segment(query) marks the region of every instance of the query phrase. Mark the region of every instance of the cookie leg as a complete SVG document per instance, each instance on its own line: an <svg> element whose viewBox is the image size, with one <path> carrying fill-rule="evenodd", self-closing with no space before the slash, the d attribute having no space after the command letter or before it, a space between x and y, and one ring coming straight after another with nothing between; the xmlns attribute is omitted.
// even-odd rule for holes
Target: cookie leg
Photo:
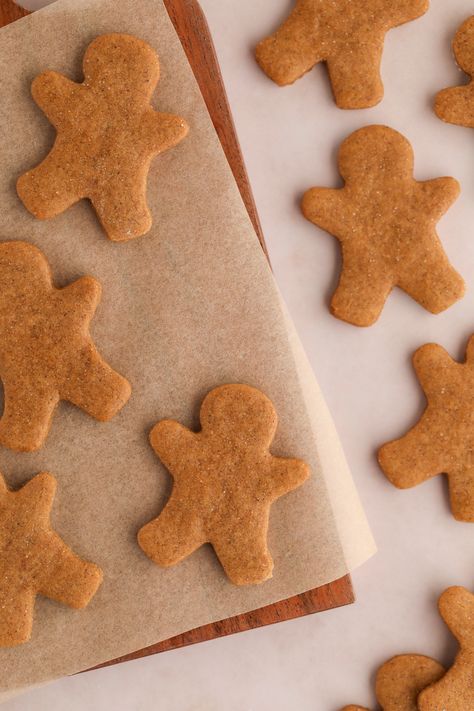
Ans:
<svg viewBox="0 0 474 711"><path fill-rule="evenodd" d="M102 571L96 565L83 560L74 554L56 534L50 533L45 539L45 549L54 561L54 566L45 565L45 577L38 592L51 599L77 609L85 607L95 594L102 581Z"/></svg>
<svg viewBox="0 0 474 711"><path fill-rule="evenodd" d="M58 142L44 161L33 169L23 174L17 181L17 193L27 210L37 218L42 220L52 218L64 212L81 198L80 192L68 169L68 158L58 149Z"/></svg>
<svg viewBox="0 0 474 711"><path fill-rule="evenodd" d="M369 44L362 42L356 45L337 47L333 55L327 61L327 65L335 99L339 108L346 109L359 109L373 107L382 100L384 92L382 81L380 75L380 67L383 48L383 41L373 39Z"/></svg>
<svg viewBox="0 0 474 711"><path fill-rule="evenodd" d="M389 277L377 274L372 274L370 268L365 259L357 255L350 254L347 249L343 249L343 266L338 286L331 301L331 311L338 318L354 325L364 327L369 326L376 322L392 289L392 283Z"/></svg>
<svg viewBox="0 0 474 711"><path fill-rule="evenodd" d="M261 583L272 577L273 561L268 551L266 539L266 526L261 524L253 524L247 521L237 530L229 530L223 531L222 535L211 541L217 556L230 580L237 585L245 585Z"/></svg>
<svg viewBox="0 0 474 711"><path fill-rule="evenodd" d="M432 313L436 314L444 311L465 295L465 284L462 278L451 265L441 247L433 249L420 256L417 261L417 269L412 268L398 280L398 285L423 307Z"/></svg>
<svg viewBox="0 0 474 711"><path fill-rule="evenodd" d="M441 91L436 97L435 106L435 112L440 119L446 122L457 125L474 128L474 94L474 82L467 86L452 88Z"/></svg>
<svg viewBox="0 0 474 711"><path fill-rule="evenodd" d="M88 350L83 352L81 360L72 365L67 378L60 388L60 393L62 398L69 401L99 421L108 421L116 415L130 398L131 388L127 380L114 370L103 360L94 347L90 346Z"/></svg>
<svg viewBox="0 0 474 711"><path fill-rule="evenodd" d="M29 382L25 376L20 384L16 383L12 385L4 383L5 398L4 413L0 420L0 445L19 451L35 451L42 446L48 434L54 411L59 399L58 393L51 389L45 388L44 383Z"/></svg>
<svg viewBox="0 0 474 711"><path fill-rule="evenodd" d="M152 219L146 201L146 178L148 171L148 165L145 170L141 168L132 174L122 176L120 183L112 179L105 184L101 184L95 195L90 196L91 201L104 230L111 241L127 241L144 235L151 229Z"/></svg>
<svg viewBox="0 0 474 711"><path fill-rule="evenodd" d="M9 590L7 594L3 594L0 589L0 647L12 647L27 642L31 635L32 628L35 596L31 591L27 590L14 592Z"/></svg>
<svg viewBox="0 0 474 711"><path fill-rule="evenodd" d="M378 459L381 467L388 479L397 487L403 489L415 486L437 475L443 473L446 469L444 442L430 435L432 431L436 432L437 428L431 424L429 416L425 414L417 425L402 438L386 444L379 450Z"/></svg>
<svg viewBox="0 0 474 711"><path fill-rule="evenodd" d="M303 7L303 3L299 3L287 20L273 35L260 42L256 49L256 59L260 66L267 76L280 86L291 84L311 69L323 59L320 48L320 39L318 35L318 21L315 6Z"/></svg>
<svg viewBox="0 0 474 711"><path fill-rule="evenodd" d="M467 467L454 473L448 472L449 487L451 507L454 516L458 521L474 522L474 468L469 468Z"/></svg>
<svg viewBox="0 0 474 711"><path fill-rule="evenodd" d="M173 566L186 558L207 541L202 529L202 521L190 511L189 502L181 500L173 494L159 517L144 526L138 533L138 543L146 555L157 564L164 567Z"/></svg>

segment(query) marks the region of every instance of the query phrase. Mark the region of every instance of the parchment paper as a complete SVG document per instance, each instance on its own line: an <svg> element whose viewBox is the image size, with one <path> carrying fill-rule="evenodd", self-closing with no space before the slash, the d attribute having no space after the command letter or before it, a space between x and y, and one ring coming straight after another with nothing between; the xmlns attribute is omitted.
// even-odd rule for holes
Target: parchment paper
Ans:
<svg viewBox="0 0 474 711"><path fill-rule="evenodd" d="M38 245L49 259L58 286L88 273L103 283L103 297L92 326L93 339L108 362L132 382L132 398L115 420L102 425L69 404L61 403L46 445L39 453L22 454L0 451L0 468L11 486L20 485L42 469L53 472L59 485L52 516L53 526L77 553L101 565L106 581L86 610L78 612L38 597L32 641L18 648L0 651L0 689L4 692L39 683L95 665L195 627L262 606L337 579L369 557L375 548L333 425L255 235L182 48L161 0L62 0L0 31L0 235L3 240L22 239ZM54 131L30 97L31 80L48 67L80 81L83 51L94 37L105 32L130 32L149 42L160 54L162 77L155 96L157 108L184 116L192 128L186 141L154 161L149 178L149 202L155 222L149 235L126 244L112 244L104 235L90 206L84 201L52 221L38 222L24 210L13 188L18 175L39 162L54 139ZM152 424L166 416L196 428L199 404L206 392L225 382L244 382L262 389L273 401L279 413L279 427L273 448L275 454L299 456L311 465L313 476L301 489L279 500L272 508L269 543L275 562L274 578L260 586L238 588L228 583L209 545L204 547L178 566L164 571L150 562L136 545L137 529L158 514L170 490L170 478L149 446L147 436Z"/></svg>

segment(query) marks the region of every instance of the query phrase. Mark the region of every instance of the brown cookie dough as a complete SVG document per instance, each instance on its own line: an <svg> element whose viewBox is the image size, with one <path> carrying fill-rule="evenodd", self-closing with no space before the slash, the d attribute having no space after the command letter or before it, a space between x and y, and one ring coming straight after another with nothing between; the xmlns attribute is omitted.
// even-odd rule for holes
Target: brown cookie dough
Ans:
<svg viewBox="0 0 474 711"><path fill-rule="evenodd" d="M326 62L336 102L339 107L345 109L358 109L371 107L380 102L384 93L380 70L385 35L390 29L420 17L428 10L430 0L326 0L297 0L294 9L289 17L274 34L261 42L256 49L257 61L265 73L274 81L281 86L293 83L320 62Z"/></svg>
<svg viewBox="0 0 474 711"><path fill-rule="evenodd" d="M0 647L11 647L28 641L32 631L35 597L39 594L76 609L84 608L95 594L102 581L102 571L95 565L77 557L50 526L50 513L56 489L56 480L49 473L40 473L18 491L14 492L7 489L3 478L0 473Z"/></svg>
<svg viewBox="0 0 474 711"><path fill-rule="evenodd" d="M474 707L474 595L464 588L460 587L451 587L443 593L439 601L440 614L459 643L460 649L453 666L441 679L424 690L418 698L418 711L471 711Z"/></svg>
<svg viewBox="0 0 474 711"><path fill-rule="evenodd" d="M343 265L338 287L331 301L331 310L336 317L358 326L370 326L377 320L393 287L398 286L429 311L439 314L464 295L465 287L463 280L450 264L437 235L435 225L459 195L459 184L452 177L419 182L413 178L414 156L410 144L401 134L385 126L369 126L354 132L341 144L339 155L339 170L345 182L343 189L314 188L307 191L302 202L302 211L307 219L336 237L341 243Z"/></svg>
<svg viewBox="0 0 474 711"><path fill-rule="evenodd" d="M36 167L20 177L17 183L18 194L28 210L38 219L47 219L58 215L83 198L90 200L105 231L111 240L123 242L148 233L152 222L146 201L147 176L152 158L177 144L186 136L188 129L186 122L178 116L156 112L150 104L160 73L158 57L149 45L135 37L122 34L101 35L89 45L84 57L84 83L78 84L57 72L47 71L36 78L32 87L33 98L57 130L56 141L48 156Z"/></svg>
<svg viewBox="0 0 474 711"><path fill-rule="evenodd" d="M44 255L33 245L15 241L0 243L0 376L4 390L4 411L0 421L0 445L21 451L32 451L40 448L46 439L55 409L60 400L67 400L102 422L109 420L121 409L128 399L131 391L129 383L104 361L96 349L89 333L89 324L100 301L101 287L96 280L88 276L79 279L64 288L58 289L53 285L51 271Z"/></svg>
<svg viewBox="0 0 474 711"><path fill-rule="evenodd" d="M390 660L379 669L376 679L376 697L382 711L418 711L417 700L419 693L431 684L437 681L444 675L445 671L441 665L431 658L419 655L400 655ZM341 711L369 711L368 709L358 706L347 706Z"/></svg>
<svg viewBox="0 0 474 711"><path fill-rule="evenodd" d="M275 500L300 486L311 474L304 461L273 456L269 450L277 428L277 414L271 401L257 389L245 385L233 384L216 388L207 395L202 404L200 415L202 430L196 434L177 422L165 420L158 423L151 432L150 439L153 449L171 474L174 482L172 493L160 516L143 527L138 534L139 545L152 560L163 567L177 564L205 543L211 543L228 577L237 585L260 583L272 576L273 562L267 547L267 535L270 507Z"/></svg>
<svg viewBox="0 0 474 711"><path fill-rule="evenodd" d="M471 77L471 81L467 85L446 89L438 93L435 103L435 112L443 121L462 126L474 128L474 84L472 80L474 76L474 15L462 25L453 42L453 49L455 57L460 68Z"/></svg>
<svg viewBox="0 0 474 711"><path fill-rule="evenodd" d="M399 488L411 488L443 472L448 477L452 511L455 518L461 521L474 522L474 469L472 461L472 453L474 449L474 335L468 343L466 361L462 363L455 362L443 348L435 344L428 344L416 351L413 361L418 378L425 393L428 405L420 420L404 437L386 444L379 451L379 461L382 469L390 481Z"/></svg>

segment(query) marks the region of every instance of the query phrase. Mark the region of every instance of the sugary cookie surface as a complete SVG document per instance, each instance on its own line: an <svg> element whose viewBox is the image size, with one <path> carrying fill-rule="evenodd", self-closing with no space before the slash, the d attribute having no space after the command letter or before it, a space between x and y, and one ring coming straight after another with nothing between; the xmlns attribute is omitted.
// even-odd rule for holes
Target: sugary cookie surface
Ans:
<svg viewBox="0 0 474 711"><path fill-rule="evenodd" d="M129 383L102 359L89 335L89 325L100 300L101 286L93 277L83 277L61 289L55 288L48 263L41 251L34 246L23 242L0 242L0 376L4 391L4 410L0 420L0 445L21 451L32 451L41 447L47 437L55 409L60 400L67 400L102 422L109 420L121 409L128 399L131 391Z"/></svg>
<svg viewBox="0 0 474 711"><path fill-rule="evenodd" d="M448 478L452 512L457 520L474 522L474 470L472 464L472 453L474 446L474 337L470 338L465 363L458 363L440 346L433 344L425 345L416 352L413 359L415 370L426 397L428 405L420 420L404 437L386 444L379 450L379 461L383 471L394 485L403 489L415 486L439 474L446 474Z"/></svg>
<svg viewBox="0 0 474 711"><path fill-rule="evenodd" d="M340 108L349 109L368 108L380 102L383 96L383 86L380 74L380 67L385 35L392 28L420 17L428 10L429 0L298 0L290 16L273 35L264 40L257 46L256 53L257 60L264 72L280 86L291 84L320 62L326 61L336 103Z"/></svg>
<svg viewBox="0 0 474 711"><path fill-rule="evenodd" d="M102 580L102 572L97 566L81 559L67 546L51 527L49 518L56 488L56 481L49 473L40 473L18 491L9 491L0 473L0 647L11 647L28 641L32 631L35 600L37 593L76 609L85 607L95 594Z"/></svg>
<svg viewBox="0 0 474 711"><path fill-rule="evenodd" d="M26 208L38 219L47 219L58 215L83 198L90 200L108 237L115 241L126 241L143 235L150 230L152 221L146 200L147 177L151 161L154 156L175 146L186 136L189 127L181 117L155 111L150 102L160 75L159 59L153 49L139 38L122 34L101 35L89 45L84 57L84 82L79 84L54 71L47 71L34 80L32 88L33 98L57 130L56 141L48 156L37 166L20 177L17 183L17 191Z"/></svg>
<svg viewBox="0 0 474 711"><path fill-rule="evenodd" d="M469 711L474 708L474 595L464 588L460 587L453 587L446 590L439 599L439 608L441 616L459 643L460 648L453 666L441 679L422 691L418 699L418 711Z"/></svg>
<svg viewBox="0 0 474 711"><path fill-rule="evenodd" d="M401 134L385 126L369 126L354 132L342 143L339 153L339 171L345 182L343 189L311 188L304 196L301 209L307 219L336 237L341 243L343 267L338 286L331 302L331 310L336 317L358 326L370 326L377 320L393 287L398 286L429 311L438 313L446 309L463 296L465 289L464 281L449 263L434 226L460 194L457 180L448 177L419 182L413 178L414 158L410 144Z"/></svg>
<svg viewBox="0 0 474 711"><path fill-rule="evenodd" d="M273 562L267 547L267 535L270 506L278 498L300 486L310 475L309 467L301 460L275 457L269 451L277 426L276 410L270 400L257 389L244 385L226 385L212 390L203 401L200 414L202 430L196 434L175 421L162 420L153 429L150 436L152 447L173 478L173 488L170 498L159 517L142 528L138 536L139 545L152 560L163 566L170 566L180 562L205 543L211 543L227 575L233 583L240 585L262 582L272 576Z"/></svg>

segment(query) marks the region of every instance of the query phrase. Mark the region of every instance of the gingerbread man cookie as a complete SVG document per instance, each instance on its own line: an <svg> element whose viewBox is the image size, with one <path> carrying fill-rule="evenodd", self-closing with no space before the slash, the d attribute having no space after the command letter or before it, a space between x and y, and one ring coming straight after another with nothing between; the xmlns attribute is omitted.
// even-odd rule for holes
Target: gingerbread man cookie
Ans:
<svg viewBox="0 0 474 711"><path fill-rule="evenodd" d="M454 361L441 346L434 344L425 345L416 352L413 359L414 367L428 403L427 407L419 422L401 439L386 444L379 450L379 461L382 469L390 481L399 488L411 488L443 472L448 478L452 511L455 518L461 521L474 522L474 471L471 454L474 449L474 335L468 343L466 361L462 364Z"/></svg>
<svg viewBox="0 0 474 711"><path fill-rule="evenodd" d="M355 132L342 143L339 154L339 168L346 185L341 189L314 188L307 191L302 202L303 213L307 219L333 235L341 242L343 266L338 286L331 303L331 310L336 317L358 326L370 326L378 319L387 298L394 286L398 286L433 314L443 311L464 295L465 287L462 279L449 263L435 230L436 223L459 195L459 184L452 178L440 178L423 182L413 179L414 156L409 142L399 133L385 126L369 126Z"/></svg>
<svg viewBox="0 0 474 711"><path fill-rule="evenodd" d="M460 649L453 666L441 679L424 690L418 698L418 711L471 711L474 707L474 595L464 588L460 587L452 587L445 591L439 601L440 614L459 643Z"/></svg>
<svg viewBox="0 0 474 711"><path fill-rule="evenodd" d="M329 0L297 0L294 10L275 34L262 41L256 49L257 61L265 73L280 86L291 84L320 62L326 62L336 102L341 109L358 109L371 107L382 101L384 90L380 75L380 67L385 35L390 29L416 19L424 14L429 6L429 0Z"/></svg>
<svg viewBox="0 0 474 711"><path fill-rule="evenodd" d="M35 597L39 594L76 609L84 608L95 594L102 581L102 571L96 565L83 560L73 553L51 527L50 513L56 489L56 480L49 473L40 473L18 491L14 492L7 489L3 478L0 473L0 647L11 647L28 641L32 631Z"/></svg>
<svg viewBox="0 0 474 711"><path fill-rule="evenodd" d="M202 404L200 415L202 430L196 434L175 421L161 421L153 429L150 436L152 447L174 479L172 494L160 516L143 527L138 534L139 545L152 560L163 567L177 564L205 543L211 543L228 577L237 585L260 583L272 576L273 562L266 545L270 506L278 498L300 486L310 475L309 468L303 461L273 456L269 450L277 428L277 414L271 401L257 389L244 385L233 384L216 388L207 395Z"/></svg>
<svg viewBox="0 0 474 711"><path fill-rule="evenodd" d="M445 89L436 96L435 109L436 113L443 121L462 126L474 128L474 84L472 80L474 76L474 15L462 25L453 42L453 49L455 57L459 66L472 79L468 85Z"/></svg>
<svg viewBox="0 0 474 711"><path fill-rule="evenodd" d="M54 287L49 266L43 254L35 246L21 242L0 243L0 378L3 384L5 404L0 423L0 445L21 451L32 451L41 447L46 439L55 408L61 399L69 401L100 421L108 421L124 406L131 392L129 383L105 362L95 348L89 333L89 324L100 300L101 286L93 277L82 277L61 290Z"/></svg>
<svg viewBox="0 0 474 711"><path fill-rule="evenodd" d="M431 658L419 655L400 655L390 660L379 669L376 679L376 697L382 711L418 711L417 700L421 691L441 678L445 672L444 668L437 662ZM351 705L344 707L343 711L370 711L364 707Z"/></svg>
<svg viewBox="0 0 474 711"><path fill-rule="evenodd" d="M135 37L122 34L111 34L98 37L89 46L84 57L84 83L78 84L58 73L49 70L36 78L32 86L33 98L57 130L57 136L53 148L43 162L20 177L16 186L19 196L28 210L38 219L47 219L58 215L83 198L90 200L105 231L112 241L125 241L144 235L151 228L151 216L146 203L147 177L152 157L178 144L189 131L186 122L178 116L156 112L149 103L160 76L158 56L149 45Z"/></svg>

